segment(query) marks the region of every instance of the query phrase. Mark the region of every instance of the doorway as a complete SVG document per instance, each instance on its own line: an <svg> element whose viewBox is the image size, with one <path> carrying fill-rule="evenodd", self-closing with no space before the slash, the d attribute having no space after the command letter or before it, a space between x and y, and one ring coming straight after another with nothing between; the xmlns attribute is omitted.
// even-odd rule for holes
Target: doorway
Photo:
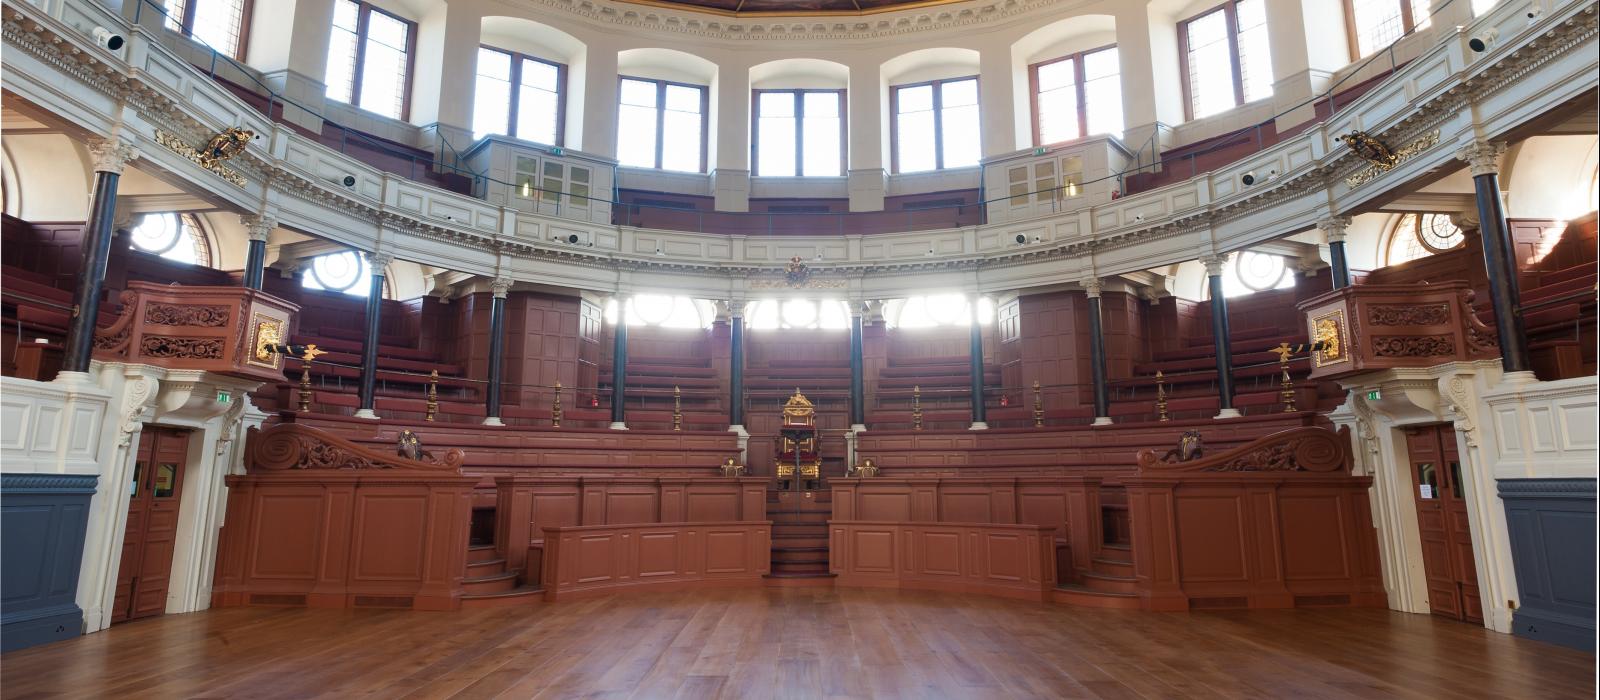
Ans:
<svg viewBox="0 0 1600 700"><path fill-rule="evenodd" d="M1483 617L1467 510L1467 493L1453 427L1449 423L1406 428L1406 440L1424 562L1430 608L1433 614L1457 620L1481 624Z"/></svg>
<svg viewBox="0 0 1600 700"><path fill-rule="evenodd" d="M112 623L160 615L165 611L175 546L185 464L187 457L190 431L186 430L146 425L141 432L131 482L128 488L128 516L117 581Z"/></svg>

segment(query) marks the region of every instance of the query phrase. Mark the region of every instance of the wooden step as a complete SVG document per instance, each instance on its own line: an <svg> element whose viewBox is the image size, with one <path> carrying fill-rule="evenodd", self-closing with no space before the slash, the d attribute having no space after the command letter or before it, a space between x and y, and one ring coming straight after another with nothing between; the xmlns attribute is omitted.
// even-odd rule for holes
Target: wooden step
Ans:
<svg viewBox="0 0 1600 700"><path fill-rule="evenodd" d="M1098 557L1091 560L1091 570L1097 573L1114 576L1129 577L1134 576L1133 562Z"/></svg>
<svg viewBox="0 0 1600 700"><path fill-rule="evenodd" d="M1083 587L1091 591L1107 593L1137 593L1137 579L1130 576L1115 576L1089 571L1087 572L1079 572L1079 578Z"/></svg>
<svg viewBox="0 0 1600 700"><path fill-rule="evenodd" d="M468 563L487 561L498 557L497 551L495 545L489 544L469 545L468 556Z"/></svg>
<svg viewBox="0 0 1600 700"><path fill-rule="evenodd" d="M466 578L481 578L505 573L505 558L494 558L475 561L468 561L466 569Z"/></svg>
<svg viewBox="0 0 1600 700"><path fill-rule="evenodd" d="M1141 609L1141 602L1138 596L1132 593L1111 593L1091 590L1085 587L1071 584L1062 584L1053 591L1054 602L1072 605L1105 609L1136 610Z"/></svg>
<svg viewBox="0 0 1600 700"><path fill-rule="evenodd" d="M486 594L512 590L517 587L517 581L520 571L508 571L503 573L477 577L470 577L462 579L462 589L464 594Z"/></svg>
<svg viewBox="0 0 1600 700"><path fill-rule="evenodd" d="M465 594L461 596L461 609L474 609L529 605L542 599L543 595L542 587L533 585L525 585L512 589L498 592L481 594Z"/></svg>

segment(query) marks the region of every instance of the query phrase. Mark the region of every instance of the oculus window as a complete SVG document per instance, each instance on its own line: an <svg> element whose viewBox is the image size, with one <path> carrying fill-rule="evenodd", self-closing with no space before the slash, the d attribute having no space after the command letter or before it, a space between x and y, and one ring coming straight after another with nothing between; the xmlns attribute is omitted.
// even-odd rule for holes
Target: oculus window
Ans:
<svg viewBox="0 0 1600 700"><path fill-rule="evenodd" d="M957 293L917 296L885 302L884 317L886 325L891 328L930 328L948 326L968 326L974 321L973 302L967 296ZM994 322L995 305L991 299L984 297L978 299L976 307L976 320L981 326Z"/></svg>
<svg viewBox="0 0 1600 700"><path fill-rule="evenodd" d="M754 106L755 175L760 176L844 176L845 148L843 111L844 90L798 90L755 90Z"/></svg>
<svg viewBox="0 0 1600 700"><path fill-rule="evenodd" d="M799 329L849 329L850 319L847 304L841 300L826 299L818 300L796 298L761 300L749 303L744 316L747 328L754 330Z"/></svg>
<svg viewBox="0 0 1600 700"><path fill-rule="evenodd" d="M891 109L893 116L891 134L894 171L904 173L977 166L981 157L977 77L967 77L891 87Z"/></svg>
<svg viewBox="0 0 1600 700"><path fill-rule="evenodd" d="M200 41L218 52L241 61L244 55L245 18L249 16L250 0L167 0L165 27Z"/></svg>
<svg viewBox="0 0 1600 700"><path fill-rule="evenodd" d="M330 36L326 78L326 96L393 119L407 119L409 101L409 78L415 38L415 24L356 0L335 0L332 32Z"/></svg>
<svg viewBox="0 0 1600 700"><path fill-rule="evenodd" d="M500 134L547 145L560 146L565 100L565 80L566 66L515 52L481 46L478 52L473 114L474 138L480 138L492 134Z"/></svg>
<svg viewBox="0 0 1600 700"><path fill-rule="evenodd" d="M145 214L130 232L129 246L135 250L180 263L209 267L213 266L208 239L197 218L191 214L169 213Z"/></svg>
<svg viewBox="0 0 1600 700"><path fill-rule="evenodd" d="M705 172L707 115L708 108L708 91L706 87L659 80L625 77L620 80L618 118L618 159L621 165L687 172Z"/></svg>
<svg viewBox="0 0 1600 700"><path fill-rule="evenodd" d="M710 301L680 296L646 294L633 296L625 301L626 323L630 326L653 326L667 328L700 329L709 328L715 318L715 309ZM613 299L605 305L605 323L614 325L618 319L618 301Z"/></svg>
<svg viewBox="0 0 1600 700"><path fill-rule="evenodd" d="M1273 78L1264 0L1233 0L1215 9L1181 22L1179 26L1180 56L1183 64L1185 105L1190 120L1206 117L1271 95Z"/></svg>
<svg viewBox="0 0 1600 700"><path fill-rule="evenodd" d="M1447 214L1406 214L1399 217L1385 250L1385 265L1393 265L1415 260L1458 248L1464 244L1465 236L1461 229L1453 223Z"/></svg>
<svg viewBox="0 0 1600 700"><path fill-rule="evenodd" d="M1230 257L1222 269L1223 291L1226 298L1248 295L1263 291L1292 288L1295 284L1295 276L1282 256L1252 251L1244 251ZM1209 282L1202 280L1209 299Z"/></svg>
<svg viewBox="0 0 1600 700"><path fill-rule="evenodd" d="M1123 128L1122 100L1118 54L1115 45L1074 54L1032 65L1030 78L1033 88L1035 143L1041 145L1064 142L1097 134L1121 135Z"/></svg>
<svg viewBox="0 0 1600 700"><path fill-rule="evenodd" d="M364 297L369 295L371 287L371 270L364 257L353 251L345 251L317 256L303 264L302 287L309 289L339 292L353 296ZM386 289L383 296L389 296Z"/></svg>

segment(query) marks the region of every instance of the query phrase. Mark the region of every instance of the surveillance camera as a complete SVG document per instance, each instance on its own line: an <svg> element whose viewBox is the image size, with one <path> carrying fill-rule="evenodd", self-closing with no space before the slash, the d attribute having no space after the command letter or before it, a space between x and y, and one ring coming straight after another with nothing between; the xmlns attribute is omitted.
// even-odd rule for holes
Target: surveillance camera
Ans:
<svg viewBox="0 0 1600 700"><path fill-rule="evenodd" d="M105 28L97 26L92 31L92 35L97 44L106 49L112 51L118 51L124 46L125 42L124 37Z"/></svg>
<svg viewBox="0 0 1600 700"><path fill-rule="evenodd" d="M1256 182L1256 177L1253 171L1246 171L1240 178L1241 182L1246 186L1253 186Z"/></svg>
<svg viewBox="0 0 1600 700"><path fill-rule="evenodd" d="M1275 181L1279 176L1279 172L1275 169L1273 169L1268 171L1267 180L1270 181Z"/></svg>
<svg viewBox="0 0 1600 700"><path fill-rule="evenodd" d="M1137 222L1142 222L1143 218L1143 214L1136 214L1133 219Z"/></svg>
<svg viewBox="0 0 1600 700"><path fill-rule="evenodd" d="M577 244L579 241L579 236L576 234L568 234L565 239L567 243L572 244Z"/></svg>
<svg viewBox="0 0 1600 700"><path fill-rule="evenodd" d="M1498 30L1493 27L1489 27L1471 38L1468 42L1469 48L1475 52L1482 53L1488 50L1495 42L1498 37Z"/></svg>
<svg viewBox="0 0 1600 700"><path fill-rule="evenodd" d="M1042 242L1042 238L1038 235L1034 236L1033 241L1036 244Z"/></svg>
<svg viewBox="0 0 1600 700"><path fill-rule="evenodd" d="M1534 6L1527 11L1526 16L1530 24L1535 23L1542 14L1543 10L1540 6Z"/></svg>
<svg viewBox="0 0 1600 700"><path fill-rule="evenodd" d="M443 218L448 221L452 223L456 221L453 215L445 215Z"/></svg>
<svg viewBox="0 0 1600 700"><path fill-rule="evenodd" d="M354 175L344 174L346 175L335 176L328 178L331 182L347 188L353 188L356 183L356 179Z"/></svg>
<svg viewBox="0 0 1600 700"><path fill-rule="evenodd" d="M1015 234L1014 240L1017 245L1024 245L1027 241L1027 237L1023 234Z"/></svg>

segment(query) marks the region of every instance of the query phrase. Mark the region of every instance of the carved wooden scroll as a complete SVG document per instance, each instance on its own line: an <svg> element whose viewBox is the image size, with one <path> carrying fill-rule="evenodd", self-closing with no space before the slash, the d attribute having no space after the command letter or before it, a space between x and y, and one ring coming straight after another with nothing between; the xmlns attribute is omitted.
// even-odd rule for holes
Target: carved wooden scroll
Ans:
<svg viewBox="0 0 1600 700"><path fill-rule="evenodd" d="M460 450L452 449L439 459L425 453L423 459L415 460L377 451L315 428L292 423L285 423L262 430L252 429L247 437L246 450L246 464L248 472L302 469L389 469L459 473L465 457Z"/></svg>
<svg viewBox="0 0 1600 700"><path fill-rule="evenodd" d="M134 318L134 314L138 295L130 290L123 290L119 296L121 310L118 318L111 326L96 330L93 346L95 350L119 356L126 356Z"/></svg>
<svg viewBox="0 0 1600 700"><path fill-rule="evenodd" d="M1141 472L1295 472L1349 473L1351 465L1350 440L1347 428L1341 427L1338 432L1318 427L1302 427L1271 434L1215 456L1186 461L1169 460L1159 456L1155 450L1141 450L1138 454L1138 467Z"/></svg>

